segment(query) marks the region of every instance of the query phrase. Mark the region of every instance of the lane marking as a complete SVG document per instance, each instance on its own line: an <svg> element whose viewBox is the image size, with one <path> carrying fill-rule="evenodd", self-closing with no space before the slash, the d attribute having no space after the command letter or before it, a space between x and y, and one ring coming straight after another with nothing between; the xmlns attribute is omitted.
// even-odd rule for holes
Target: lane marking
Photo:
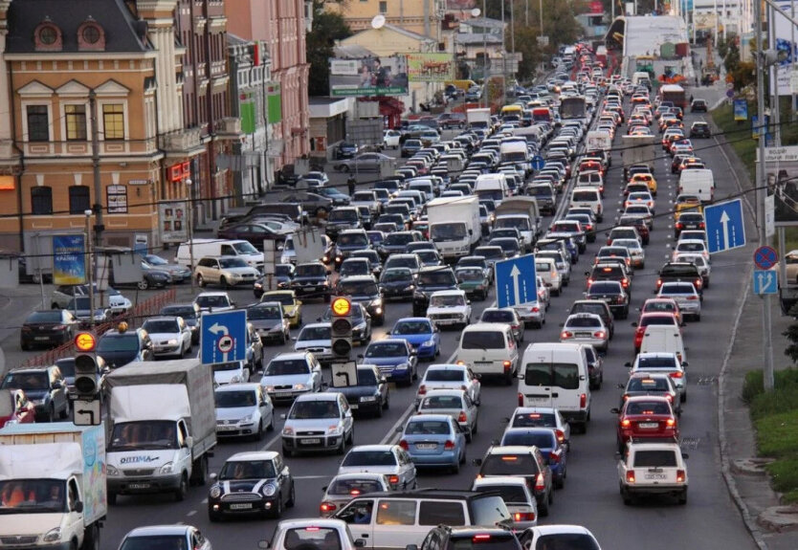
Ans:
<svg viewBox="0 0 798 550"><path fill-rule="evenodd" d="M185 515L189 517L194 515L198 512L195 510L191 510Z"/></svg>

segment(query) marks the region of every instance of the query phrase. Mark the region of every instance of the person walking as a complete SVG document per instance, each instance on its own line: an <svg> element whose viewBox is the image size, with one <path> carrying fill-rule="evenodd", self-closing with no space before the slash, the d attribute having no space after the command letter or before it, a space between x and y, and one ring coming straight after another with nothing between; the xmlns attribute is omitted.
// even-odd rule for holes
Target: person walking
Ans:
<svg viewBox="0 0 798 550"><path fill-rule="evenodd" d="M356 187L356 182L357 184L356 178L352 175L351 174L347 180L348 191L350 196L350 197L355 193Z"/></svg>

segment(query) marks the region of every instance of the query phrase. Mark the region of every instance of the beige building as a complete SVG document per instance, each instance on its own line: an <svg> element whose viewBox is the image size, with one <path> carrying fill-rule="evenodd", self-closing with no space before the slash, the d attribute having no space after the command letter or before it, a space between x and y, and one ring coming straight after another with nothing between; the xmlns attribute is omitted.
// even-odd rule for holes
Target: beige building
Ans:
<svg viewBox="0 0 798 550"><path fill-rule="evenodd" d="M417 34L432 38L436 42L441 42L441 24L445 11L445 0L402 0L398 1L380 0L351 0L343 3L331 2L326 2L325 9L341 13L350 27L355 32L370 29L375 16L383 15L387 24L402 28Z"/></svg>

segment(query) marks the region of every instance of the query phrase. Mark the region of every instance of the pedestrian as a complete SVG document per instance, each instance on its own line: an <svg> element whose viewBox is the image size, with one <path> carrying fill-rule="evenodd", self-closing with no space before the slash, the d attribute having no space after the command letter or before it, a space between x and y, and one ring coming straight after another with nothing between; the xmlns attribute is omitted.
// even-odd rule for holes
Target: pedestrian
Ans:
<svg viewBox="0 0 798 550"><path fill-rule="evenodd" d="M347 181L347 184L350 197L351 196L353 195L356 189L356 180L354 176L350 175Z"/></svg>

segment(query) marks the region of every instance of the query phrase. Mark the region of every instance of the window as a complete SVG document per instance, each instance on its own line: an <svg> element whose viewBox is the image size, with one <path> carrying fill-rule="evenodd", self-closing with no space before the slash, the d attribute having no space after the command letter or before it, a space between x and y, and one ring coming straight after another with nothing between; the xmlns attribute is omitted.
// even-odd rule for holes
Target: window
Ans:
<svg viewBox="0 0 798 550"><path fill-rule="evenodd" d="M85 141L87 138L86 123L86 109L85 105L65 105L66 132L66 137L67 141Z"/></svg>
<svg viewBox="0 0 798 550"><path fill-rule="evenodd" d="M83 215L85 211L91 209L90 202L90 192L88 186L84 186L73 186L69 187L69 208L70 214L76 214Z"/></svg>
<svg viewBox="0 0 798 550"><path fill-rule="evenodd" d="M52 190L50 187L42 186L38 186L31 189L31 213L34 215L50 215L53 213L52 202Z"/></svg>
<svg viewBox="0 0 798 550"><path fill-rule="evenodd" d="M556 386L565 389L577 389L579 386L579 372L578 365L574 364L554 363L550 364L544 363L531 363L526 366L526 370L524 379L527 386Z"/></svg>
<svg viewBox="0 0 798 550"><path fill-rule="evenodd" d="M53 45L56 41L58 37L58 32L54 27L50 26L44 26L39 33L39 38L42 44L49 45Z"/></svg>
<svg viewBox="0 0 798 550"><path fill-rule="evenodd" d="M415 516L416 500L381 500L377 512L377 524L382 525L415 525Z"/></svg>
<svg viewBox="0 0 798 550"><path fill-rule="evenodd" d="M437 526L441 524L450 525L465 525L466 521L463 504L462 502L422 501L419 508L419 525Z"/></svg>
<svg viewBox="0 0 798 550"><path fill-rule="evenodd" d="M88 44L96 44L100 40L101 34L99 28L95 25L86 25L82 30L81 36L83 40Z"/></svg>
<svg viewBox="0 0 798 550"><path fill-rule="evenodd" d="M124 121L124 110L122 104L103 104L102 109L104 136L105 141L114 140L123 140L125 136Z"/></svg>
<svg viewBox="0 0 798 550"><path fill-rule="evenodd" d="M46 142L50 140L49 129L49 122L48 107L45 105L28 105L27 110L28 142Z"/></svg>
<svg viewBox="0 0 798 550"><path fill-rule="evenodd" d="M384 14L388 13L387 12L387 1L380 1L379 4L379 13Z"/></svg>

